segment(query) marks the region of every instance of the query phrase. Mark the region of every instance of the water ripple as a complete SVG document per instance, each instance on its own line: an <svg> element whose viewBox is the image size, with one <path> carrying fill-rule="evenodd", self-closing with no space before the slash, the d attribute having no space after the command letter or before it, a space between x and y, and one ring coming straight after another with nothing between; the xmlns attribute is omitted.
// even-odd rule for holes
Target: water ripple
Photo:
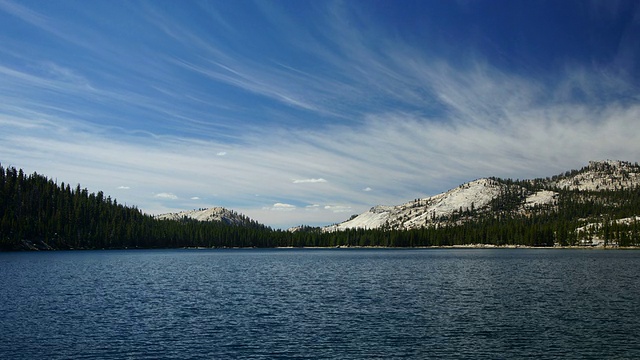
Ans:
<svg viewBox="0 0 640 360"><path fill-rule="evenodd" d="M0 359L306 359L497 358L640 358L640 345L634 340L640 329L640 276L640 251L478 250L165 250L161 251L98 251L0 254Z"/></svg>

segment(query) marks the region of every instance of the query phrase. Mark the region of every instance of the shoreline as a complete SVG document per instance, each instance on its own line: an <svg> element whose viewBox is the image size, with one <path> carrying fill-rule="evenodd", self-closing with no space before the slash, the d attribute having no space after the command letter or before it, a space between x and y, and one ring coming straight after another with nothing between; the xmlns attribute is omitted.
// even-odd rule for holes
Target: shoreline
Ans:
<svg viewBox="0 0 640 360"><path fill-rule="evenodd" d="M364 246L343 246L321 247L314 246L308 247L285 246L281 247L206 247L199 246L193 247L157 248L93 248L56 249L51 247L43 248L36 247L24 249L0 250L0 252L37 252L60 251L80 251L103 250L169 250L173 249L178 250L229 250L274 249L312 249L324 250L333 249L337 250L346 249L396 249L400 250L423 249L543 249L566 250L640 250L640 246L580 246L576 245L572 246L551 246L547 247L520 245L504 245L482 244L468 244L464 245L419 246L413 247Z"/></svg>
<svg viewBox="0 0 640 360"><path fill-rule="evenodd" d="M640 246L627 246L623 247L615 246L616 247L608 246L557 246L547 247L518 245L504 245L482 244L470 244L466 245L454 245L432 246L400 247L370 246L346 246L324 247L296 247L292 246L282 247L274 247L274 249L554 249L561 250L565 249L570 250L640 250Z"/></svg>

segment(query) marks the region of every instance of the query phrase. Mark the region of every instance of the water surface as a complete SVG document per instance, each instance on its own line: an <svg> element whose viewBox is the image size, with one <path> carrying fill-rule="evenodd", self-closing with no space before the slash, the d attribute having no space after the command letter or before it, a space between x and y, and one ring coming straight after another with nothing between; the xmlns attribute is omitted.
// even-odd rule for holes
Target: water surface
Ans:
<svg viewBox="0 0 640 360"><path fill-rule="evenodd" d="M79 251L32 253L0 253L0 358L5 359L304 359L331 358L354 359L427 358L594 358L640 359L640 251L547 250L529 249L436 249L414 250L363 249L271 249L267 250L167 250Z"/></svg>

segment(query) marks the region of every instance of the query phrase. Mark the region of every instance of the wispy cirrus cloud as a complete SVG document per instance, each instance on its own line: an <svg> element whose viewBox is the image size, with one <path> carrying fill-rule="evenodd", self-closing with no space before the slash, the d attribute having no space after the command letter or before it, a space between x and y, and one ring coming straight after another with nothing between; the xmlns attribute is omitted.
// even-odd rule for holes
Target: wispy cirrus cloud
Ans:
<svg viewBox="0 0 640 360"><path fill-rule="evenodd" d="M34 117L28 113L0 117L3 130L0 139L5 161L59 178L62 173L70 183L80 182L94 191L117 187L124 182L139 190L129 192L118 201L138 205L146 211L156 213L170 211L159 200L189 199L192 192L225 194L219 201L269 224L296 224L308 220L327 223L343 220L344 214L361 212L377 204L392 204L444 191L462 182L485 176L499 176L519 178L553 175L570 167L578 168L591 159L614 158L634 160L640 135L626 130L634 127L640 115L640 105L616 103L607 106L537 101L545 89L515 80L519 87L512 87L515 96L530 98L510 100L497 83L489 87L496 90L495 100L506 106L488 103L484 111L474 112L478 105L471 98L470 89L481 87L484 81L512 81L506 74L499 74L491 80L476 74L467 74L478 83L449 79L441 94L459 93L451 114L445 121L403 112L388 112L366 115L359 127L333 126L313 131L280 128L277 132L251 132L243 135L242 144L225 156L217 156L219 148L229 144L187 138L122 136L116 140L106 136L103 128L54 117ZM296 176L300 169L313 173L323 173L323 178L300 178ZM291 187L292 178L300 184L322 184L322 192L316 187ZM281 202L272 202L274 198L296 199L302 206ZM304 212L316 208L314 219ZM155 193L153 198L144 194Z"/></svg>
<svg viewBox="0 0 640 360"><path fill-rule="evenodd" d="M322 178L310 178L308 179L295 179L292 181L294 184L311 183L325 183L328 181Z"/></svg>
<svg viewBox="0 0 640 360"><path fill-rule="evenodd" d="M154 197L164 199L175 200L179 197L172 193L162 192L164 193L159 193L154 195Z"/></svg>
<svg viewBox="0 0 640 360"><path fill-rule="evenodd" d="M323 207L325 208L323 209L328 210L334 213L346 213L354 211L352 210L354 209L350 206L338 205L327 205Z"/></svg>

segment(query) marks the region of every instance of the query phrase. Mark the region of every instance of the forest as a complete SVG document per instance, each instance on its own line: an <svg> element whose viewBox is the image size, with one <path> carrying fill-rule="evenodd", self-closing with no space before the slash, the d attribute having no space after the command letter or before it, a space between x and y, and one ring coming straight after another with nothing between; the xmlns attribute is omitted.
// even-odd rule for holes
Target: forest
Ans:
<svg viewBox="0 0 640 360"><path fill-rule="evenodd" d="M476 214L467 209L440 223L413 230L378 229L374 230L354 229L335 232L324 232L317 228L306 227L296 232L277 230L255 223L245 226L230 225L220 222L202 222L188 219L174 220L159 220L142 212L134 206L125 206L101 192L90 193L79 185L72 187L68 184L56 182L36 173L29 175L12 167L5 169L0 164L0 250L115 249L135 248L230 247L339 247L362 246L397 247L421 247L478 244L535 246L570 246L579 244L581 234L576 230L590 221L599 220L602 225L589 231L605 240L606 245L640 246L640 224L635 220L624 224L614 220L640 215L640 190L636 188L600 191L559 190L558 205L553 208L542 207L524 214L511 211L518 202L519 193L507 191L493 201L490 213ZM494 179L509 184L532 186L530 182Z"/></svg>

